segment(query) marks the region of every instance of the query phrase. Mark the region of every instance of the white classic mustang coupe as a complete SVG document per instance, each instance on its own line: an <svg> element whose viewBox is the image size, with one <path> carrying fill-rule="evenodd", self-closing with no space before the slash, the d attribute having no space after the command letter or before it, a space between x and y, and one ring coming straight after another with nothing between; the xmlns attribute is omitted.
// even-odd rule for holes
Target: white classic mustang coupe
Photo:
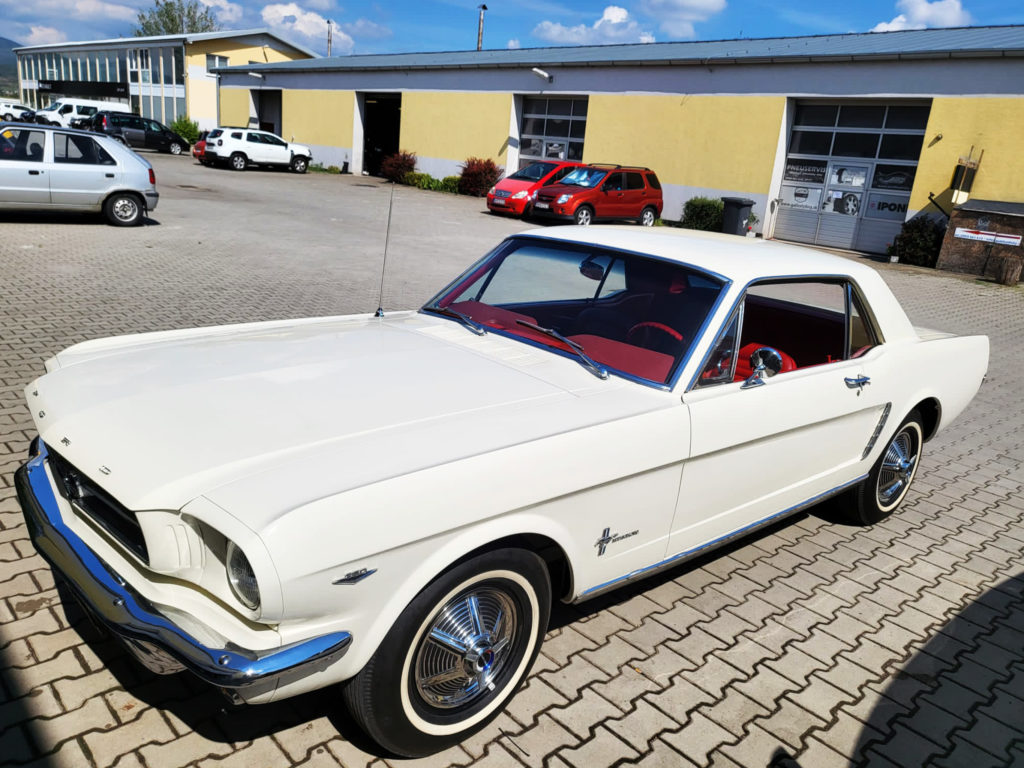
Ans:
<svg viewBox="0 0 1024 768"><path fill-rule="evenodd" d="M988 365L988 340L915 329L877 272L854 261L781 244L663 230L570 227L525 233L505 240L418 311L257 323L116 337L80 343L56 355L25 392L40 434L15 482L35 545L92 615L156 672L189 671L241 702L264 703L340 682L352 716L384 749L403 756L425 755L456 743L492 720L527 676L545 633L551 600L580 601L671 566L830 497L856 522L869 525L891 514L906 497L926 442L960 413L978 390Z"/></svg>

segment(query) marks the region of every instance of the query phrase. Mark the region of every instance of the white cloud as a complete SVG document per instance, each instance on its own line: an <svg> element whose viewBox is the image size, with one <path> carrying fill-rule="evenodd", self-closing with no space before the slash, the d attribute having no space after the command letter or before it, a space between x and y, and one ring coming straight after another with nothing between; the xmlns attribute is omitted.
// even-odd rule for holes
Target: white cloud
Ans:
<svg viewBox="0 0 1024 768"><path fill-rule="evenodd" d="M333 0L305 0L307 6L316 10L327 11L334 7L335 4Z"/></svg>
<svg viewBox="0 0 1024 768"><path fill-rule="evenodd" d="M678 39L691 39L696 37L694 23L705 21L724 10L727 4L726 0L642 0L641 9L644 13L658 20L660 29L672 37Z"/></svg>
<svg viewBox="0 0 1024 768"><path fill-rule="evenodd" d="M560 44L591 45L612 44L617 43L654 42L654 36L648 31L642 29L636 20L632 19L626 9L616 6L607 6L598 20L591 26L584 24L568 27L556 22L543 21L534 28L533 35L545 41Z"/></svg>
<svg viewBox="0 0 1024 768"><path fill-rule="evenodd" d="M213 9L216 17L219 22L227 24L234 24L241 20L243 14L243 10L242 6L229 0L201 0L202 4Z"/></svg>
<svg viewBox="0 0 1024 768"><path fill-rule="evenodd" d="M37 0L31 5L32 13L36 18L43 17L50 19L98 19L136 22L139 12L137 8L117 3L106 2L102 0Z"/></svg>
<svg viewBox="0 0 1024 768"><path fill-rule="evenodd" d="M349 35L354 38L375 39L381 39L389 37L393 34L391 29L385 26L364 18L360 18L354 22L342 23L339 26Z"/></svg>
<svg viewBox="0 0 1024 768"><path fill-rule="evenodd" d="M513 38L508 41L507 45L507 49L517 49L521 48L520 42L518 38Z"/></svg>
<svg viewBox="0 0 1024 768"><path fill-rule="evenodd" d="M31 26L29 35L24 40L24 45L42 45L64 42L68 39L66 34L52 27L38 26Z"/></svg>
<svg viewBox="0 0 1024 768"><path fill-rule="evenodd" d="M275 30L287 36L299 37L318 44L320 48L326 43L327 19L317 13L303 9L296 2L271 4L266 6L260 11L263 22ZM335 24L333 34L332 55L351 53L354 46L354 40Z"/></svg>
<svg viewBox="0 0 1024 768"><path fill-rule="evenodd" d="M881 22L871 29L872 32L882 32L912 29L923 29L931 27L950 27L970 25L973 20L970 14L963 8L961 0L911 0L898 0L896 7L901 13L888 22Z"/></svg>

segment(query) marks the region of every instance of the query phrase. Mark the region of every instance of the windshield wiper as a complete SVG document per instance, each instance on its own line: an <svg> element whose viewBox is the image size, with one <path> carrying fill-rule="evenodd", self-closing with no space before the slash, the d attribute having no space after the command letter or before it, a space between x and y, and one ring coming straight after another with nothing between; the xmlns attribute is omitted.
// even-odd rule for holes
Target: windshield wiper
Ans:
<svg viewBox="0 0 1024 768"><path fill-rule="evenodd" d="M482 325L475 321L467 315L449 307L435 306L423 307L427 311L434 312L439 314L457 319L463 323L468 328L477 335L481 336L487 334L487 329Z"/></svg>
<svg viewBox="0 0 1024 768"><path fill-rule="evenodd" d="M546 328L530 322L519 319L517 318L516 323L551 337L559 341L568 346L571 351L575 353L584 366L600 379L605 380L609 375L607 369L597 363L583 352L583 346L576 342L569 339L557 331L551 328Z"/></svg>

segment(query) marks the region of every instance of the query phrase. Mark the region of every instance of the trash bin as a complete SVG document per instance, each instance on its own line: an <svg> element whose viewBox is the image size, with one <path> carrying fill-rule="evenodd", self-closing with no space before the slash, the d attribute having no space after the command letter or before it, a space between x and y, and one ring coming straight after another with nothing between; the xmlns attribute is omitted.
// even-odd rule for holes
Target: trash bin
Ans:
<svg viewBox="0 0 1024 768"><path fill-rule="evenodd" d="M746 223L755 201L749 199L733 197L721 197L724 204L722 232L729 234L746 236Z"/></svg>

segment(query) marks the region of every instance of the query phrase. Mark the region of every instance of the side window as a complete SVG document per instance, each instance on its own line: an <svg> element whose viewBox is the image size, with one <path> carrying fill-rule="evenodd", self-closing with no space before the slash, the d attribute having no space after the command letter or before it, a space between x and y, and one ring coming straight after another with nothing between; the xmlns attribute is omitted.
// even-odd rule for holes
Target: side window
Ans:
<svg viewBox="0 0 1024 768"><path fill-rule="evenodd" d="M859 294L851 285L849 290L850 300L849 329L848 333L849 343L848 358L857 358L879 343L879 339L874 330L863 307Z"/></svg>
<svg viewBox="0 0 1024 768"><path fill-rule="evenodd" d="M242 139L242 132L238 131L236 132L232 132L231 134L231 138L236 139Z"/></svg>
<svg viewBox="0 0 1024 768"><path fill-rule="evenodd" d="M59 111L59 114L65 115L70 113L73 109L73 105L63 105Z"/></svg>
<svg viewBox="0 0 1024 768"><path fill-rule="evenodd" d="M78 114L85 116L90 116L96 113L97 108L90 106L79 106L77 110Z"/></svg>
<svg viewBox="0 0 1024 768"><path fill-rule="evenodd" d="M649 173L645 175L648 184L652 189L661 190L662 188L659 181L654 173Z"/></svg>
<svg viewBox="0 0 1024 768"><path fill-rule="evenodd" d="M154 121L146 121L147 130L154 132L161 133L165 130L162 125Z"/></svg>
<svg viewBox="0 0 1024 768"><path fill-rule="evenodd" d="M131 128L137 130L145 130L147 126L146 122L143 118L134 116L127 117L127 125Z"/></svg>
<svg viewBox="0 0 1024 768"><path fill-rule="evenodd" d="M628 172L625 174L626 178L626 189L631 190L640 190L644 189L644 184L642 174L635 172Z"/></svg>
<svg viewBox="0 0 1024 768"><path fill-rule="evenodd" d="M90 165L114 165L115 161L109 154L92 139L86 136L81 136L65 134L54 134L54 162L59 163Z"/></svg>
<svg viewBox="0 0 1024 768"><path fill-rule="evenodd" d="M13 160L36 162L42 162L45 143L45 134L41 131L16 129L5 129L0 135L0 161Z"/></svg>
<svg viewBox="0 0 1024 768"><path fill-rule="evenodd" d="M737 309L730 320L726 325L714 347L706 365L696 385L700 387L730 382L734 380L737 363L737 342L739 331L741 312Z"/></svg>
<svg viewBox="0 0 1024 768"><path fill-rule="evenodd" d="M247 133L247 141L250 143L255 143L257 144L262 143L260 135L252 132Z"/></svg>
<svg viewBox="0 0 1024 768"><path fill-rule="evenodd" d="M606 191L621 191L623 188L623 174L617 172L610 175L603 185L602 189Z"/></svg>

